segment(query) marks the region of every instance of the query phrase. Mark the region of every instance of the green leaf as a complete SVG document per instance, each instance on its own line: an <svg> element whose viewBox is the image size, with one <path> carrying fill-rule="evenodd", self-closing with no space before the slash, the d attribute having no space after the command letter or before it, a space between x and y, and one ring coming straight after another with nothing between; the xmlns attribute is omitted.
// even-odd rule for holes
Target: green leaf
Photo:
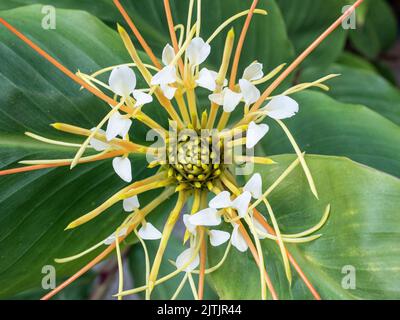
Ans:
<svg viewBox="0 0 400 320"><path fill-rule="evenodd" d="M367 57L371 59L377 58L380 53L391 48L395 42L397 35L397 19L389 4L383 0L376 0L368 2L368 9L364 23L357 25L357 28L349 33L352 45L360 52Z"/></svg>
<svg viewBox="0 0 400 320"><path fill-rule="evenodd" d="M400 90L387 81L386 79L374 72L369 70L336 64L326 69L316 68L310 68L302 73L300 80L301 82L312 81L318 78L323 74L341 74L341 76L329 81L330 91L326 93L335 99L345 103L361 104L366 106L400 126Z"/></svg>
<svg viewBox="0 0 400 320"><path fill-rule="evenodd" d="M126 184L113 172L110 160L102 162L79 166L71 171L67 168L52 169L0 177L0 233L0 283L0 297L8 296L33 287L40 288L43 275L41 271L43 266L49 264L54 265L54 259L71 255L87 248L107 237L126 216L121 205L116 205L94 221L73 231L63 231L68 223L97 206ZM0 101L1 110L0 127L0 169L16 167L19 160L71 158L76 151L69 148L48 145L23 137L26 130L50 137L75 140L52 130L48 124L60 121L88 128L93 128L110 109L107 105L84 91L80 92L79 87L1 26L0 39L0 88L1 92ZM57 10L57 29L48 31L41 28L41 5L1 12L2 18L14 25L73 71L81 70L88 73L107 66L129 61L118 35L93 16L83 12L64 10ZM57 265L57 283L80 267L92 256L69 264ZM142 157L132 159L134 169L134 181L145 177L146 160Z"/></svg>
<svg viewBox="0 0 400 320"><path fill-rule="evenodd" d="M339 17L342 13L342 9L346 2L345 0L304 0L300 1L282 0L278 0L277 2L282 11L290 38L294 45L297 54L301 53ZM316 49L304 63L303 66L320 65L328 65L337 59L342 52L345 44L347 33L343 28L338 28Z"/></svg>
<svg viewBox="0 0 400 320"><path fill-rule="evenodd" d="M331 204L331 214L325 226L321 229L322 237L308 244L286 245L323 299L398 299L400 295L399 269L400 261L399 247L395 246L400 234L400 218L398 214L400 186L400 180L391 176L342 158L318 156L307 156L306 160L314 177L321 200L316 200L308 190L307 180L299 166L271 195L269 199L283 233L295 233L309 228L319 221L327 204ZM258 269L250 253L239 253L234 247L224 265L210 277L221 299L260 299L260 289ZM268 272L281 299L308 299L312 297L293 268L294 278L291 287L287 284L280 255L276 243L269 240L263 240L262 245ZM269 166L258 166L255 171L262 174L264 188L272 183L295 158L284 154L273 158L279 165ZM347 290L342 287L342 281L346 280L346 266L354 267L356 288ZM224 248L212 250L209 255L210 263L216 264L224 252ZM260 205L259 210L266 216L266 209Z"/></svg>
<svg viewBox="0 0 400 320"><path fill-rule="evenodd" d="M400 176L400 127L364 106L345 104L336 101L321 93L308 91L293 96L300 105L300 112L292 118L285 121L301 149L309 153L327 155L345 156L359 162L397 176ZM260 145L260 151L268 155L274 155L292 152L294 151L281 128L272 120L268 120L271 129Z"/></svg>

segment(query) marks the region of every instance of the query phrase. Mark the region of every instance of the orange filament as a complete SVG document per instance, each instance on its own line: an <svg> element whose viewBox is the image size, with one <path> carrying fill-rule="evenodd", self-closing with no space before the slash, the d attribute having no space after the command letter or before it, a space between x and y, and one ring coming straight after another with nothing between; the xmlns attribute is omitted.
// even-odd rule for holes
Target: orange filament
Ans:
<svg viewBox="0 0 400 320"><path fill-rule="evenodd" d="M160 63L147 43L138 30L126 11L120 3L119 0L113 0L116 6L122 15L132 31L144 50L147 54L153 63L155 67L161 69L162 67Z"/></svg>
<svg viewBox="0 0 400 320"><path fill-rule="evenodd" d="M297 272L309 290L316 300L321 300L320 296L316 290L302 270L301 268L291 254L287 250L287 254L290 262ZM276 234L274 230L262 216L260 212L256 209L254 209L254 216L259 223L271 234L274 235Z"/></svg>
<svg viewBox="0 0 400 320"><path fill-rule="evenodd" d="M242 50L247 33L248 30L255 10L258 3L258 0L254 0L251 7L242 30L238 43L235 53L232 69L231 73L229 86L231 90L233 89L235 85L238 68L239 63Z"/></svg>
<svg viewBox="0 0 400 320"><path fill-rule="evenodd" d="M262 104L270 95L287 77L291 73L321 44L333 31L341 25L343 21L349 17L353 12L364 0L359 0L355 3L342 15L324 32L296 59L292 63L263 93L259 100L255 103L251 109L251 111L255 111L259 109Z"/></svg>
<svg viewBox="0 0 400 320"><path fill-rule="evenodd" d="M179 52L179 47L178 42L175 31L173 19L170 6L169 0L164 0L164 3L165 11L167 19L169 31L172 43L173 46L176 54ZM184 72L184 67L182 59L179 59L178 62L181 75L183 76Z"/></svg>
<svg viewBox="0 0 400 320"><path fill-rule="evenodd" d="M4 20L3 18L0 18L0 23L4 25L8 30L14 34L39 54L47 60L62 72L74 81L99 98L105 102L113 106L117 106L118 102L109 97L99 90L91 86L68 69L29 39L15 28ZM131 114L132 110L125 105L120 108L124 111Z"/></svg>

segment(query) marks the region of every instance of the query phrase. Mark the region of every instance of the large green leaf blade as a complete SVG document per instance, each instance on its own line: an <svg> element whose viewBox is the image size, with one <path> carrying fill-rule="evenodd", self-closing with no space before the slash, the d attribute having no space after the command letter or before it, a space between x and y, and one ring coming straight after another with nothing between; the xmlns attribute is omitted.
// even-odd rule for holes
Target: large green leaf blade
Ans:
<svg viewBox="0 0 400 320"><path fill-rule="evenodd" d="M318 222L327 204L331 204L330 218L321 230L322 238L307 244L287 246L323 299L395 299L400 297L398 272L400 263L398 246L392 245L398 241L400 235L399 204L400 180L391 176L342 158L317 156L308 156L307 160L319 191L320 201L316 200L308 190L307 180L299 166L269 197L282 232L287 233L295 233L309 228ZM221 298L233 299L260 298L260 290L258 270L250 253L241 254L234 249L224 266L210 277ZM277 245L269 240L263 240L262 245L265 256L267 269L281 298L286 299L308 299L312 297L293 269L294 281L291 288L288 286ZM264 188L271 184L295 158L284 155L273 158L279 163L275 166L258 166L255 171L260 172L263 178ZM341 284L346 275L345 266L354 266L356 273L356 289L347 291ZM212 250L209 256L212 264L216 264L224 249ZM267 217L266 209L260 205L259 210Z"/></svg>

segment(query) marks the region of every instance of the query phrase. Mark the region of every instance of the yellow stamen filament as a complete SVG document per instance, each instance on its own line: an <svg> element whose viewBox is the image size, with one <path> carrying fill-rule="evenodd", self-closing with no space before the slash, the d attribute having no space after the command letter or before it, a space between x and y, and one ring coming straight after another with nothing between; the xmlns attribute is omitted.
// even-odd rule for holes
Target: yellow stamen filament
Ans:
<svg viewBox="0 0 400 320"><path fill-rule="evenodd" d="M118 291L119 293L123 291L124 276L122 259L118 237L119 233L120 233L121 227L118 227L116 231L115 243L117 259L118 269L118 276L119 274L118 281ZM122 300L122 296L118 296L118 300Z"/></svg>
<svg viewBox="0 0 400 320"><path fill-rule="evenodd" d="M288 95L296 93L307 89L311 87L318 87L323 90L328 91L329 91L329 87L321 83L331 79L340 76L340 74L331 74L315 81L307 83L302 83L292 87L284 92L283 95Z"/></svg>
<svg viewBox="0 0 400 320"><path fill-rule="evenodd" d="M186 282L188 278L188 273L185 273L185 274L176 290L171 298L171 300L176 300L176 299L186 283Z"/></svg>
<svg viewBox="0 0 400 320"><path fill-rule="evenodd" d="M90 141L96 134L100 129L109 119L112 115L118 111L120 107L124 104L124 100L122 100L117 106L113 107L111 111L103 118L81 146L77 153L76 154L72 162L70 167L71 169L75 167L78 164L79 160L85 151L87 146L89 145Z"/></svg>
<svg viewBox="0 0 400 320"><path fill-rule="evenodd" d="M283 130L284 131L293 147L302 166L311 190L315 197L318 199L318 194L313 178L306 162L303 155L294 138L284 123L280 120L276 120Z"/></svg>
<svg viewBox="0 0 400 320"><path fill-rule="evenodd" d="M258 80L252 81L253 84L256 85L262 84L270 80L276 76L286 65L286 63L283 63L274 69L269 73L262 78Z"/></svg>
<svg viewBox="0 0 400 320"><path fill-rule="evenodd" d="M262 164L267 165L276 164L276 162L269 158L265 157L254 157L248 156L234 155L235 161L242 163L249 162L249 163Z"/></svg>
<svg viewBox="0 0 400 320"><path fill-rule="evenodd" d="M272 208L267 199L263 198L264 203L266 207L272 222L272 224L276 234L278 244L280 248L281 253L284 265L286 276L290 285L292 282L292 276L289 262L288 257L284 243L282 239L282 236Z"/></svg>
<svg viewBox="0 0 400 320"><path fill-rule="evenodd" d="M243 11L231 17L222 23L213 33L207 40L206 42L209 43L211 43L214 39L217 36L222 32L224 28L225 28L230 24L236 20L244 16L248 15L248 14L250 11L250 9ZM260 9L254 9L254 14L268 15L267 11Z"/></svg>
<svg viewBox="0 0 400 320"><path fill-rule="evenodd" d="M193 278L190 272L187 272L188 276L189 283L192 291L193 296L195 300L199 300L199 299L196 288Z"/></svg>
<svg viewBox="0 0 400 320"><path fill-rule="evenodd" d="M78 147L78 148L82 145L78 144L65 142L57 140L49 139L33 133L29 132L25 132L25 135L31 138L45 143L50 144L68 147Z"/></svg>
<svg viewBox="0 0 400 320"><path fill-rule="evenodd" d="M145 259L145 272L146 278L145 276L146 282L145 281L146 285L148 288L148 283L150 271L150 260L146 244L144 240L140 237L136 229L134 231L141 244L143 248ZM148 289L147 288L145 297L147 301L148 300L150 299L150 293Z"/></svg>
<svg viewBox="0 0 400 320"><path fill-rule="evenodd" d="M95 250L101 246L104 245L104 240L103 240L98 243L82 252L72 256L64 258L56 259L54 260L55 262L60 264L70 262L78 259Z"/></svg>

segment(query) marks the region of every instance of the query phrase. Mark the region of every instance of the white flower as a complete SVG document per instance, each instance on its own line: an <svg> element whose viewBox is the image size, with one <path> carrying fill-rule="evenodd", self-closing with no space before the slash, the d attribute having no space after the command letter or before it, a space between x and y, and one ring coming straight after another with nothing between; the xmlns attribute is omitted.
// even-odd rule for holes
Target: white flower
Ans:
<svg viewBox="0 0 400 320"><path fill-rule="evenodd" d="M132 94L136 87L136 78L135 74L132 69L127 66L118 66L113 69L110 75L109 80L109 85L114 93L118 95L123 97L127 97Z"/></svg>
<svg viewBox="0 0 400 320"><path fill-rule="evenodd" d="M232 203L230 197L231 196L229 192L227 191L222 191L216 196L214 198L210 200L209 205L210 208L219 209L227 208L231 206Z"/></svg>
<svg viewBox="0 0 400 320"><path fill-rule="evenodd" d="M255 85L254 85L249 81L245 79L240 79L239 81L239 85L241 92L243 96L243 99L246 105L250 105L254 103L260 98L261 94L260 92Z"/></svg>
<svg viewBox="0 0 400 320"><path fill-rule="evenodd" d="M240 102L242 98L242 94L240 93L235 92L228 88L224 88L222 92L209 95L209 97L210 101L218 105L223 105L223 107L224 111L229 113L235 110L235 109Z"/></svg>
<svg viewBox="0 0 400 320"><path fill-rule="evenodd" d="M209 44L205 43L203 39L199 37L194 37L196 38L193 38L188 46L186 51L186 55L189 60L189 62L192 67L197 66L204 62L207 58L211 52L211 48Z"/></svg>
<svg viewBox="0 0 400 320"><path fill-rule="evenodd" d="M206 68L202 68L199 73L199 77L196 81L197 85L198 85L211 91L213 91L217 88L216 80L218 76L218 73L214 71L211 71Z"/></svg>
<svg viewBox="0 0 400 320"><path fill-rule="evenodd" d="M185 270L186 272L190 272L197 268L200 262L199 254L194 255L196 254L195 253L194 249L190 248L184 251L177 257L176 262L176 266L178 270L188 263L193 259L193 261L187 266Z"/></svg>
<svg viewBox="0 0 400 320"><path fill-rule="evenodd" d="M191 216L190 215L189 222L192 224L198 226L216 226L220 224L221 222L221 216L219 215L217 210L213 208L209 208L202 210Z"/></svg>
<svg viewBox="0 0 400 320"><path fill-rule="evenodd" d="M105 239L103 243L106 245L110 245L116 241L116 233L111 234L109 237ZM120 229L118 233L118 238L125 236L127 233L127 228L125 227L121 229Z"/></svg>
<svg viewBox="0 0 400 320"><path fill-rule="evenodd" d="M215 247L219 246L223 244L229 240L230 236L231 235L227 232L218 230L210 230L209 233L210 244Z"/></svg>
<svg viewBox="0 0 400 320"><path fill-rule="evenodd" d="M259 173L255 173L248 181L245 185L243 189L245 191L250 192L253 197L253 198L257 199L261 198L262 194L262 179L260 174Z"/></svg>
<svg viewBox="0 0 400 320"><path fill-rule="evenodd" d="M248 208L251 200L251 193L247 191L245 191L235 199L232 203L231 207L237 210L239 217L244 218L247 213Z"/></svg>
<svg viewBox="0 0 400 320"><path fill-rule="evenodd" d="M283 119L289 118L295 115L299 110L299 106L297 102L293 99L287 96L277 96L272 99L263 109L263 111L266 111L268 116L274 119L282 120Z"/></svg>
<svg viewBox="0 0 400 320"><path fill-rule="evenodd" d="M174 97L177 90L177 88L169 86L170 85L165 84L161 84L160 87L163 92L164 96L169 100L170 100Z"/></svg>
<svg viewBox="0 0 400 320"><path fill-rule="evenodd" d="M143 226L139 229L138 234L142 239L147 240L156 240L161 239L162 235L162 233L150 223L148 222L145 223L141 225Z"/></svg>
<svg viewBox="0 0 400 320"><path fill-rule="evenodd" d="M231 238L231 242L233 246L239 250L240 252L244 252L247 251L248 247L248 246L245 240L241 234L239 230L239 226L237 223L234 227Z"/></svg>
<svg viewBox="0 0 400 320"><path fill-rule="evenodd" d="M132 93L135 100L136 100L135 107L139 107L152 102L153 101L153 97L150 95L144 92L137 90L136 90Z"/></svg>
<svg viewBox="0 0 400 320"><path fill-rule="evenodd" d="M95 138L91 138L89 144L92 147L97 151L102 151L106 150L109 146L108 144ZM107 133L103 130L98 128L97 133L105 135ZM96 130L96 128L92 128L91 130L92 132Z"/></svg>
<svg viewBox="0 0 400 320"><path fill-rule="evenodd" d="M170 44L167 44L164 48L162 54L162 61L165 66L166 66L170 65L173 61L175 57L175 52L173 48Z"/></svg>
<svg viewBox="0 0 400 320"><path fill-rule="evenodd" d="M140 207L140 204L137 195L134 196L123 200L123 207L126 212L131 212Z"/></svg>
<svg viewBox="0 0 400 320"><path fill-rule="evenodd" d="M191 234L196 235L197 232L196 229L197 226L191 223L190 223L189 219L191 216L187 214L184 214L183 217L183 221L186 228Z"/></svg>
<svg viewBox="0 0 400 320"><path fill-rule="evenodd" d="M246 135L246 148L250 149L254 148L257 143L267 134L269 130L269 126L266 124L257 124L253 121L249 123L249 124Z"/></svg>
<svg viewBox="0 0 400 320"><path fill-rule="evenodd" d="M166 85L170 84L175 83L177 79L175 66L168 65L162 69L152 77L151 84L152 85Z"/></svg>
<svg viewBox="0 0 400 320"><path fill-rule="evenodd" d="M123 138L127 135L132 124L131 120L123 116L117 111L109 118L106 131L106 137L108 141L109 141L119 136Z"/></svg>
<svg viewBox="0 0 400 320"><path fill-rule="evenodd" d="M253 81L261 79L264 76L263 71L263 66L262 64L257 62L254 62L248 66L244 71L243 75L243 79L245 79L249 81Z"/></svg>
<svg viewBox="0 0 400 320"><path fill-rule="evenodd" d="M117 174L122 179L127 182L131 182L132 180L132 176L131 163L129 159L127 158L121 157L117 157L113 159L112 163L114 170Z"/></svg>

